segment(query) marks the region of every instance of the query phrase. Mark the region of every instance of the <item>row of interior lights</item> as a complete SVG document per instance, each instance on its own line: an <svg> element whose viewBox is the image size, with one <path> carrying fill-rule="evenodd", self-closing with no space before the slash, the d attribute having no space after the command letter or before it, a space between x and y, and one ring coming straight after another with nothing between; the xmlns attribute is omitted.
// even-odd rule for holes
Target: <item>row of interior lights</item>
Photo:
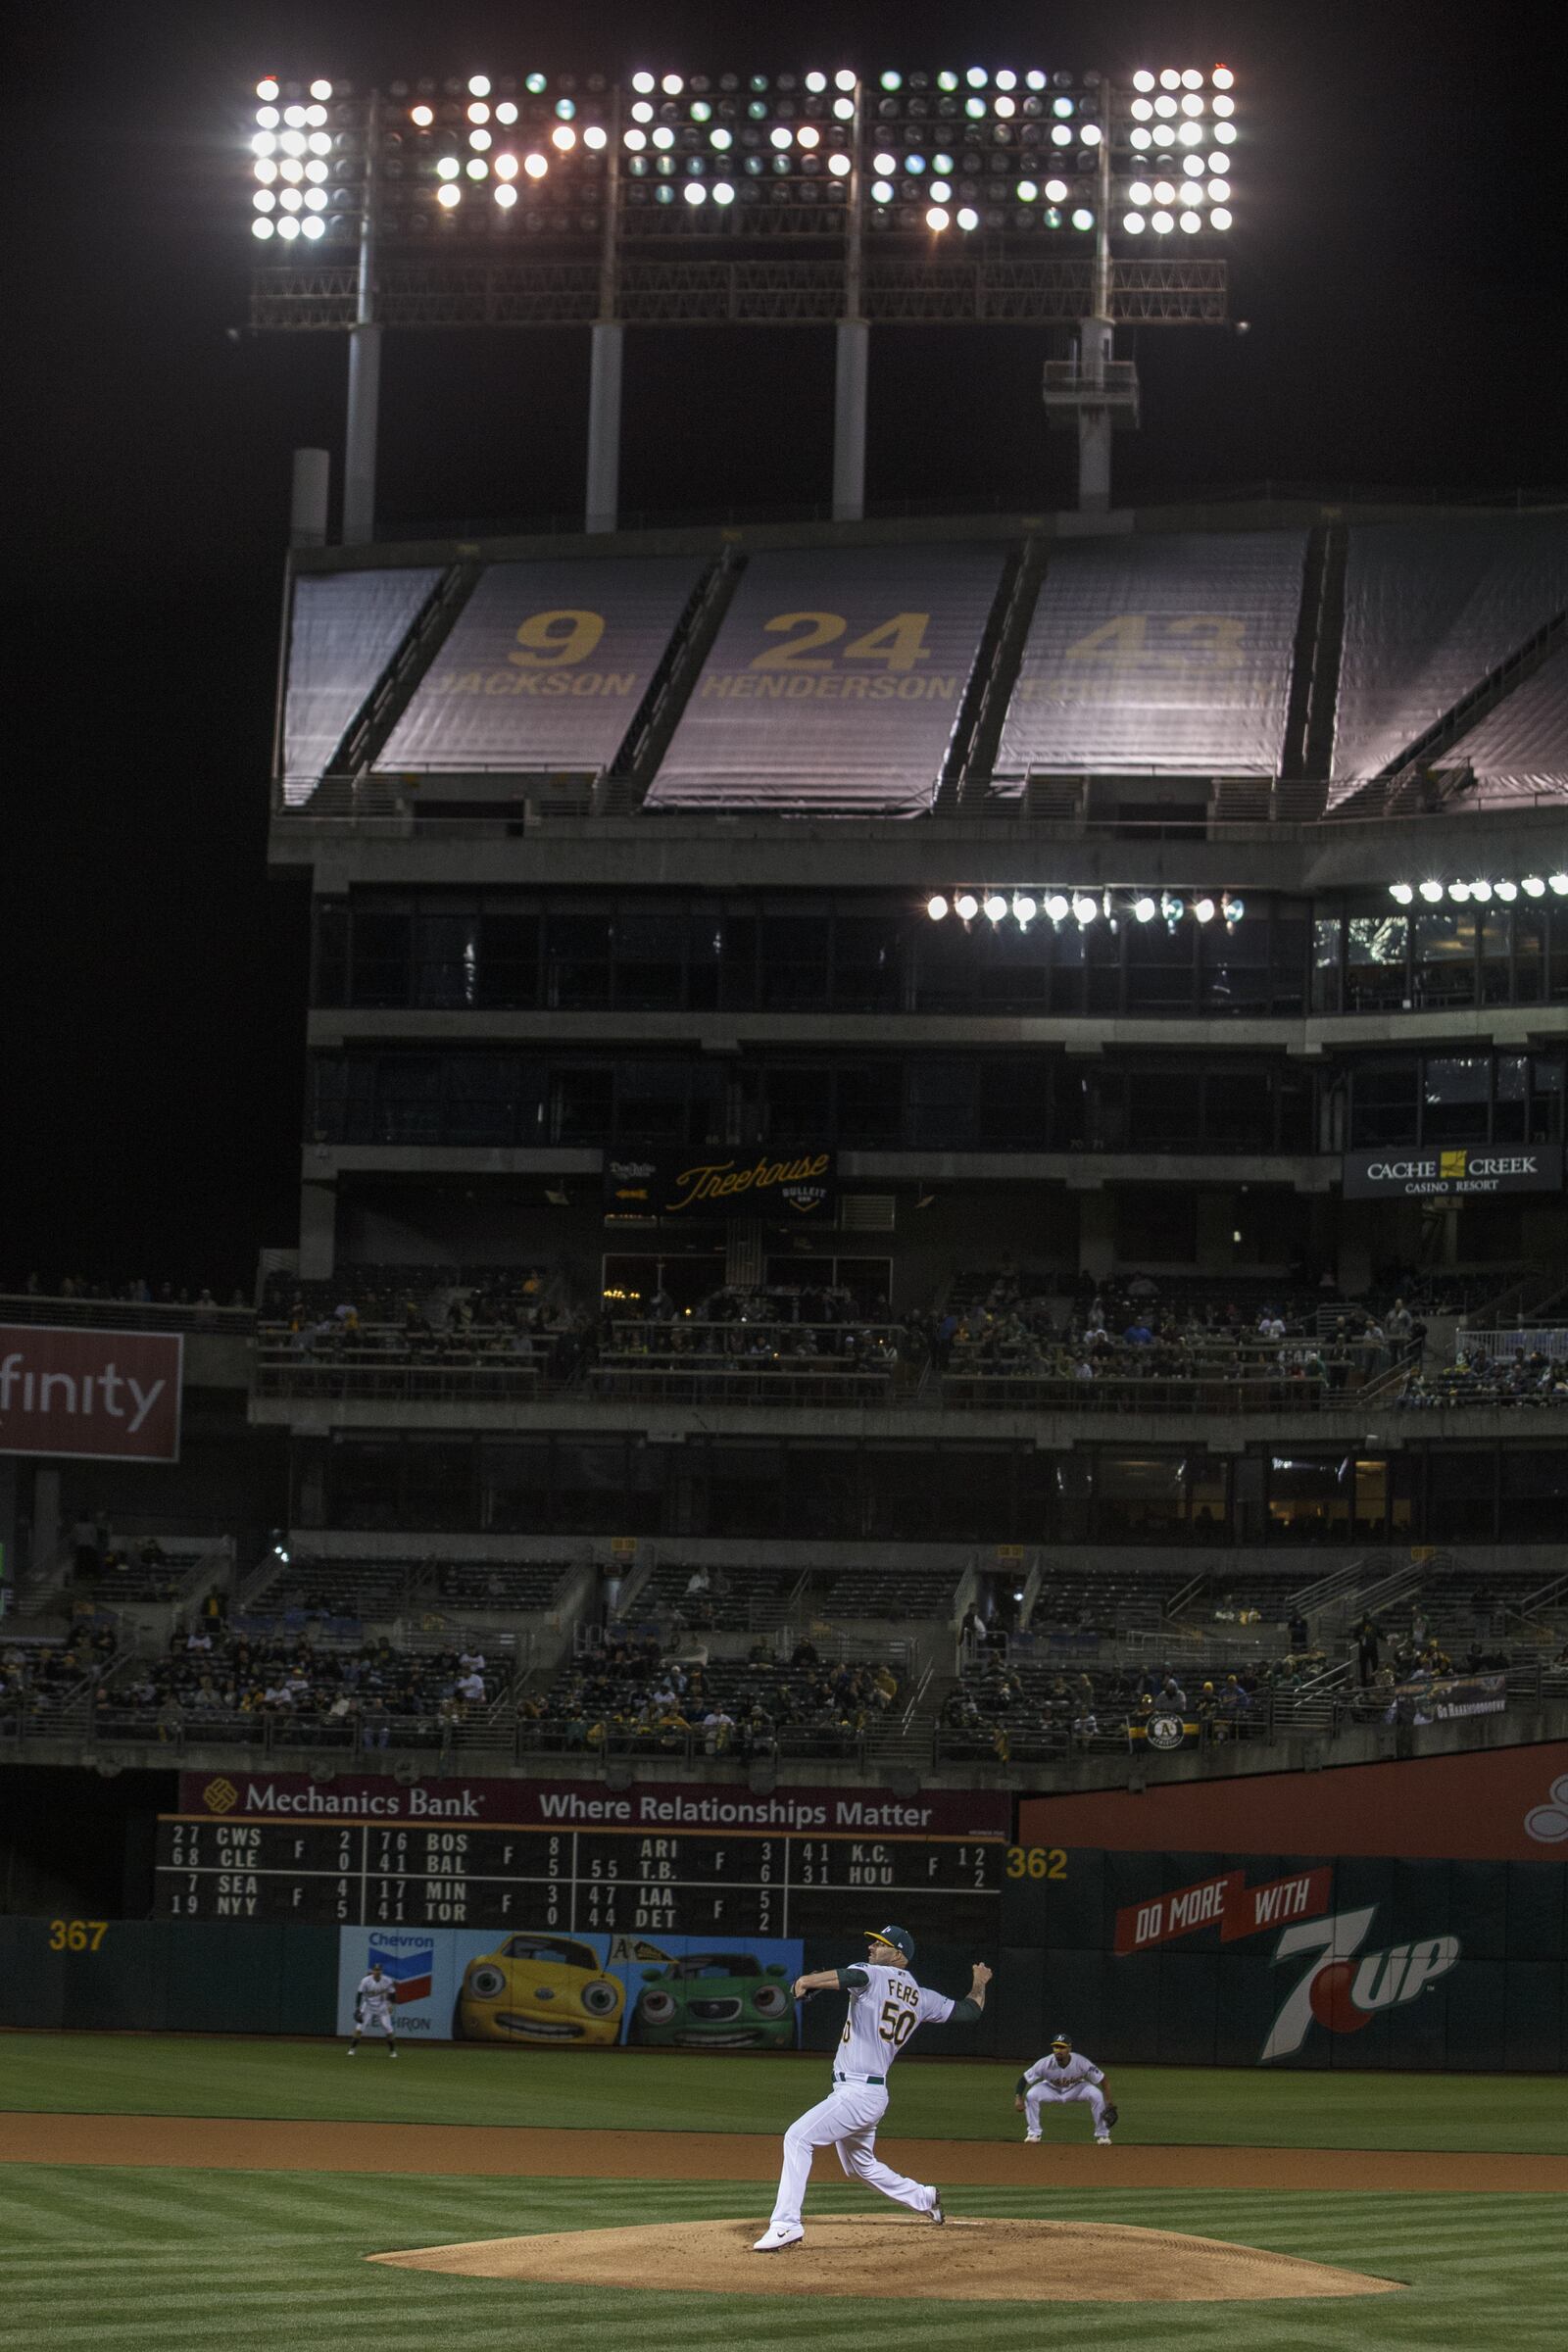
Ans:
<svg viewBox="0 0 1568 2352"><path fill-rule="evenodd" d="M1220 917L1230 927L1244 920L1244 899L1228 892L1190 899L1167 891L1156 897L1149 893L1046 892L1038 899L1027 891L977 893L959 889L951 897L936 893L927 900L926 913L936 923L952 914L967 925L981 915L997 926L1010 915L1024 929L1040 915L1057 926L1070 917L1085 929L1101 918L1112 920L1125 911L1142 925L1158 916L1173 928L1189 912L1201 925Z"/></svg>
<svg viewBox="0 0 1568 2352"><path fill-rule="evenodd" d="M1428 879L1417 885L1398 881L1389 886L1389 895L1400 906L1410 906L1417 898L1434 906L1446 901L1460 905L1471 903L1487 904L1494 900L1512 905L1520 896L1539 901L1549 892L1560 897L1568 896L1568 872L1557 871L1544 878L1539 875L1494 881L1484 878L1447 883Z"/></svg>

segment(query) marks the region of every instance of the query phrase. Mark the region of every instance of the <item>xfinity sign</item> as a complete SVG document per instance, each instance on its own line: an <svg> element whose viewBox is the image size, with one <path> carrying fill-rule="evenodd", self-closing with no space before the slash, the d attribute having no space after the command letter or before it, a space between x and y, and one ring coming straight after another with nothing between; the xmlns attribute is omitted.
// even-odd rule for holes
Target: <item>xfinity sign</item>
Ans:
<svg viewBox="0 0 1568 2352"><path fill-rule="evenodd" d="M1347 1153L1343 1165L1343 1191L1346 1198L1462 1198L1516 1192L1560 1191L1563 1180L1563 1148L1534 1145L1513 1147L1418 1148L1397 1146Z"/></svg>
<svg viewBox="0 0 1568 2352"><path fill-rule="evenodd" d="M183 1342L178 1334L0 1324L0 1453L169 1463L178 1461Z"/></svg>

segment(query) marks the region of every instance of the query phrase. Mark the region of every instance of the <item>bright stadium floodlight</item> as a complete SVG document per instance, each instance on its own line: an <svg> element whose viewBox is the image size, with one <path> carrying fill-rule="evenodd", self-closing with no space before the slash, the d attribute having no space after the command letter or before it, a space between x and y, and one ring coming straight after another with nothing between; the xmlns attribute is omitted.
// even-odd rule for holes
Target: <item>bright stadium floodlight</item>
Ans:
<svg viewBox="0 0 1568 2352"><path fill-rule="evenodd" d="M1545 895L1546 885L1544 879L1537 875L1528 875L1521 878L1520 887L1524 894L1532 899L1538 900Z"/></svg>
<svg viewBox="0 0 1568 2352"><path fill-rule="evenodd" d="M954 901L954 909L959 918L966 923L972 922L979 911L979 903L971 893L965 892L959 894Z"/></svg>
<svg viewBox="0 0 1568 2352"><path fill-rule="evenodd" d="M1086 894L1076 894L1072 901L1072 913L1080 928L1086 929L1097 919L1100 909L1098 902Z"/></svg>
<svg viewBox="0 0 1568 2352"><path fill-rule="evenodd" d="M1212 898L1206 896L1199 898L1194 904L1193 912L1196 920L1201 924L1206 924L1213 920L1217 910L1215 903Z"/></svg>
<svg viewBox="0 0 1568 2352"><path fill-rule="evenodd" d="M1136 920L1141 924L1146 924L1153 918L1157 910L1155 901L1147 894L1141 894L1133 900L1132 910Z"/></svg>
<svg viewBox="0 0 1568 2352"><path fill-rule="evenodd" d="M1568 896L1568 872L1557 871L1548 877L1548 886L1552 893L1559 896Z"/></svg>
<svg viewBox="0 0 1568 2352"><path fill-rule="evenodd" d="M1000 924L1007 912L1007 902L1000 893L992 893L987 895L983 905L983 910L988 920L995 924Z"/></svg>
<svg viewBox="0 0 1568 2352"><path fill-rule="evenodd" d="M1137 373L1112 354L1116 319L1223 321L1226 264L1214 256L1246 185L1233 172L1242 120L1229 67L1139 68L1117 74L958 66L858 75L847 67L748 74L459 73L359 90L338 79L265 74L245 88L248 192L274 198L245 211L273 267L256 279L259 323L319 326L351 286L356 432L343 512L350 539L371 535L375 331L384 306L395 321L434 317L459 281L484 317L519 325L560 322L569 269L591 289L590 514L611 528L616 501L621 317L614 290L625 267L645 270L684 238L683 266L636 316L654 324L779 315L837 326L833 514L847 520L863 514L867 318L1075 326L1078 357L1047 367L1046 417L1078 430L1080 506L1108 505L1110 428L1137 423ZM304 235L338 271L278 269L279 246ZM866 248L875 239L888 258L874 303L864 300ZM971 270L953 284L953 234L975 242ZM514 265L524 250L542 266L517 292ZM509 188L512 201L454 202L458 196ZM741 305L711 307L723 283ZM489 267L514 272L509 291Z"/></svg>
<svg viewBox="0 0 1568 2352"><path fill-rule="evenodd" d="M1470 887L1471 896L1474 901L1484 904L1491 902L1493 894L1493 887L1489 879L1472 880Z"/></svg>
<svg viewBox="0 0 1568 2352"><path fill-rule="evenodd" d="M927 900L926 911L930 920L939 921L944 920L949 911L949 903L946 897L940 894L935 894Z"/></svg>
<svg viewBox="0 0 1568 2352"><path fill-rule="evenodd" d="M1026 893L1016 893L1013 898L1011 911L1020 928L1024 928L1035 919L1038 909L1036 900Z"/></svg>
<svg viewBox="0 0 1568 2352"><path fill-rule="evenodd" d="M1471 894L1469 884L1462 880L1455 880L1448 885L1447 896L1450 902L1457 905L1463 905L1469 902Z"/></svg>
<svg viewBox="0 0 1568 2352"><path fill-rule="evenodd" d="M1071 910L1067 896L1057 892L1048 896L1044 902L1045 913L1054 924L1059 925L1067 916Z"/></svg>
<svg viewBox="0 0 1568 2352"><path fill-rule="evenodd" d="M1418 886L1420 898L1428 904L1434 906L1441 904L1444 896L1444 885L1435 879L1427 879Z"/></svg>
<svg viewBox="0 0 1568 2352"><path fill-rule="evenodd" d="M1405 882L1396 882L1389 886L1389 895L1398 906L1407 906L1411 905L1415 895L1413 887Z"/></svg>

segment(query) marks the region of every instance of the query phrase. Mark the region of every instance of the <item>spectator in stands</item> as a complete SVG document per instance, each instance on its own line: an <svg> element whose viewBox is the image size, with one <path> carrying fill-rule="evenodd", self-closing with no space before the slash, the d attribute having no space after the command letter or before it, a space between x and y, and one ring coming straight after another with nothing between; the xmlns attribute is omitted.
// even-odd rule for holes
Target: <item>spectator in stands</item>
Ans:
<svg viewBox="0 0 1568 2352"><path fill-rule="evenodd" d="M1355 1630L1358 1679L1363 1688L1371 1683L1378 1670L1384 1637L1382 1629L1375 1619L1368 1613L1363 1615Z"/></svg>
<svg viewBox="0 0 1568 2352"><path fill-rule="evenodd" d="M734 1719L721 1704L715 1704L701 1718L705 1752L710 1756L724 1752L729 1745L736 1727Z"/></svg>

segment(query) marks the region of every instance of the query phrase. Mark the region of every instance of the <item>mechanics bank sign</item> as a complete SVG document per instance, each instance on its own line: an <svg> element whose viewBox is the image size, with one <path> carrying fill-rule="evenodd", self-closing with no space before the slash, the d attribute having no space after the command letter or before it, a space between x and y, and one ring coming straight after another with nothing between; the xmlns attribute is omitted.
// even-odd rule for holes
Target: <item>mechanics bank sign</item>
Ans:
<svg viewBox="0 0 1568 2352"><path fill-rule="evenodd" d="M1526 1191L1558 1191L1563 1183L1563 1152L1560 1146L1523 1146L1515 1148L1474 1147L1422 1149L1399 1147L1345 1154L1342 1187L1346 1198L1420 1197L1458 1198Z"/></svg>

